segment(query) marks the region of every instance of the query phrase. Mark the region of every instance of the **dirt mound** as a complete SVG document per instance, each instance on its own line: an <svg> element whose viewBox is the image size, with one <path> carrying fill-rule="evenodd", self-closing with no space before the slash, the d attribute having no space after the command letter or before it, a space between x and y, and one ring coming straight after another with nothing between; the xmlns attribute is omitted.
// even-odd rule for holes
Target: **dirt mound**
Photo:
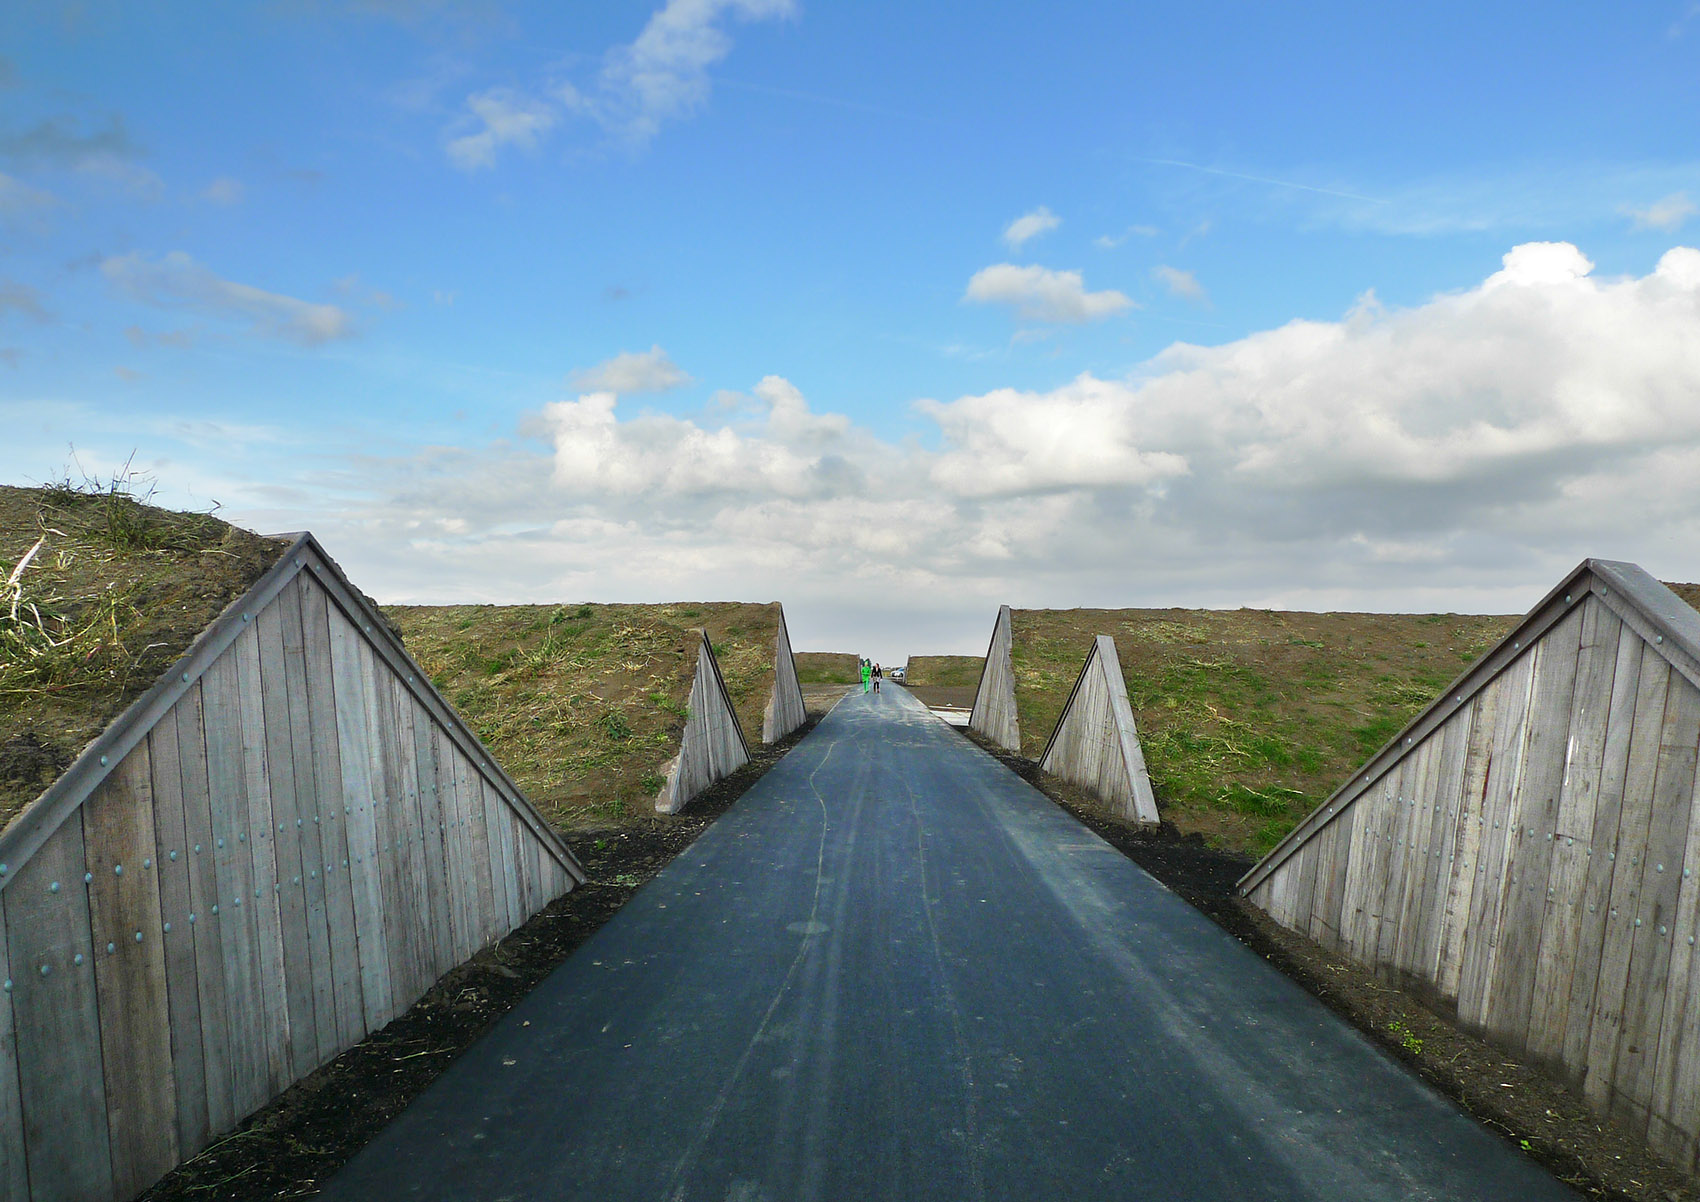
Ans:
<svg viewBox="0 0 1700 1202"><path fill-rule="evenodd" d="M747 742L760 744L763 711L772 690L778 604L695 603L384 607L384 612L403 633L408 649L548 820L566 831L652 813L654 799L663 784L662 767L678 750L697 661L698 629L706 629Z"/></svg>
<svg viewBox="0 0 1700 1202"><path fill-rule="evenodd" d="M153 506L117 485L106 488L0 486L0 830L40 793L79 752L186 651L202 630L274 564L286 546L202 513L180 513Z"/></svg>

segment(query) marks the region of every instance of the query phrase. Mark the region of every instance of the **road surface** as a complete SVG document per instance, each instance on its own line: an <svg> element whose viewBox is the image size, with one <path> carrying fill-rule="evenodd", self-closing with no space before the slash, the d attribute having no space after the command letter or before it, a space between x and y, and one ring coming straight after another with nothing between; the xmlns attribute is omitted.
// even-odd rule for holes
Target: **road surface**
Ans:
<svg viewBox="0 0 1700 1202"><path fill-rule="evenodd" d="M332 1180L326 1197L704 1202L1019 1199L1449 1199L1575 1199L1539 1167L1467 1118L1294 985L896 687L875 695L853 695Z"/></svg>

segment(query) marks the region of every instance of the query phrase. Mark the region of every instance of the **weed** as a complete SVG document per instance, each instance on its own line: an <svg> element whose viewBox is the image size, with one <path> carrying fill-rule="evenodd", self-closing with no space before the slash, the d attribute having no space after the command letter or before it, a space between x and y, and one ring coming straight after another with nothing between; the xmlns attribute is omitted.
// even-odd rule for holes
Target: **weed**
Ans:
<svg viewBox="0 0 1700 1202"><path fill-rule="evenodd" d="M1423 1041L1415 1035L1402 1019L1395 1019L1388 1024L1388 1029L1398 1041L1400 1046L1412 1055L1421 1055L1423 1048ZM1524 1141L1526 1151L1528 1141Z"/></svg>
<svg viewBox="0 0 1700 1202"><path fill-rule="evenodd" d="M653 771L644 775L639 782L641 787L648 795L653 796L659 795L666 783L665 777L658 773Z"/></svg>
<svg viewBox="0 0 1700 1202"><path fill-rule="evenodd" d="M632 729L625 715L619 712L611 710L604 714L600 721L600 725L605 734L611 739L618 741L628 740L632 734Z"/></svg>

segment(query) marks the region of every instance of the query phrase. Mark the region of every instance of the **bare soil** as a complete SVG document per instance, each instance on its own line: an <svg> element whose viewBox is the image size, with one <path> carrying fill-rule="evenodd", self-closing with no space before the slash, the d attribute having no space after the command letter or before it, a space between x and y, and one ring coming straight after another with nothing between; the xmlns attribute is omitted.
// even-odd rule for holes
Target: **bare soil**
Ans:
<svg viewBox="0 0 1700 1202"><path fill-rule="evenodd" d="M966 709L972 709L977 691L975 686L947 685L913 685L906 682L904 687L925 705Z"/></svg>
<svg viewBox="0 0 1700 1202"><path fill-rule="evenodd" d="M185 652L204 629L277 561L287 544L259 536L204 513L178 513L149 505L114 486L107 490L0 486L0 830L36 798L88 744Z"/></svg>
<svg viewBox="0 0 1700 1202"><path fill-rule="evenodd" d="M1263 957L1485 1125L1587 1197L1625 1202L1677 1202L1700 1199L1700 1182L1652 1154L1638 1136L1593 1112L1577 1091L1542 1070L1493 1045L1369 971L1276 924L1237 895L1234 885L1253 862L1249 856L1215 847L1198 831L1184 832L1166 820L1159 830L1142 829L1106 815L1089 793L1041 771L1032 759L1006 752L972 732L963 733L1117 849Z"/></svg>
<svg viewBox="0 0 1700 1202"><path fill-rule="evenodd" d="M445 976L405 1014L303 1080L218 1143L177 1168L141 1197L146 1202L251 1202L312 1196L458 1057L620 909L629 897L699 836L816 724L814 719L779 743L753 748L751 762L698 797L684 813L672 816L649 814L573 831L568 840L591 879L556 901L504 939Z"/></svg>

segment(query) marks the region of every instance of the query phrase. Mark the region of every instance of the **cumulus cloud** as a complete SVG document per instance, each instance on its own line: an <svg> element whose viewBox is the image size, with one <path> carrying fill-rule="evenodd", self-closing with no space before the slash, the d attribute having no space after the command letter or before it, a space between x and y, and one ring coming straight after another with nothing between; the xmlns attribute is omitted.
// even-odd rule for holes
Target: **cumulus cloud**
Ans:
<svg viewBox="0 0 1700 1202"><path fill-rule="evenodd" d="M1628 208L1624 211L1631 217L1634 228L1673 233L1699 212L1700 208L1683 191L1666 196L1642 208Z"/></svg>
<svg viewBox="0 0 1700 1202"><path fill-rule="evenodd" d="M1133 236L1148 238L1157 236L1160 232L1158 228L1150 225L1136 224L1128 227L1117 235L1101 235L1094 239L1094 245L1102 249L1113 249L1121 245Z"/></svg>
<svg viewBox="0 0 1700 1202"><path fill-rule="evenodd" d="M1003 232L1003 240L1013 249L1018 249L1029 240L1057 228L1061 223L1061 219L1056 216L1045 206L1040 207L1012 221Z"/></svg>
<svg viewBox="0 0 1700 1202"><path fill-rule="evenodd" d="M1164 265L1153 268L1152 274L1154 279L1161 284L1173 295L1202 304L1208 300L1206 292L1192 272Z"/></svg>
<svg viewBox="0 0 1700 1202"><path fill-rule="evenodd" d="M1700 249L1673 248L1643 275L1601 279L1574 245L1516 246L1490 278L1407 309L1365 301L1336 321L1295 321L1217 346L1176 344L1122 376L1082 372L1047 389L1004 388L917 404L918 438L897 442L812 404L795 382L775 376L694 416L646 414L596 390L545 407L524 440L477 448L430 448L399 458L350 457L339 474L319 474L284 502L229 503L270 529L312 525L382 598L431 600L785 598L798 645L810 646L809 615L928 606L957 624L963 649L976 649L996 603L1065 605L1212 604L1503 612L1526 607L1584 554L1639 560L1666 578L1694 579L1700 523Z"/></svg>
<svg viewBox="0 0 1700 1202"><path fill-rule="evenodd" d="M153 260L134 252L104 259L100 269L114 289L131 300L157 308L200 311L217 317L247 321L251 332L311 346L349 337L355 332L349 313L336 305L312 303L221 278L183 252L172 252Z"/></svg>
<svg viewBox="0 0 1700 1202"><path fill-rule="evenodd" d="M462 131L448 141L445 148L450 161L460 169L470 171L495 166L497 150L505 146L514 146L527 151L534 150L542 137L552 129L558 120L558 113L547 101L524 95L510 88L494 88L471 96L466 101L467 113L455 128Z"/></svg>
<svg viewBox="0 0 1700 1202"><path fill-rule="evenodd" d="M0 277L0 318L9 312L19 313L40 322L50 321L50 316L41 301L39 293L32 287Z"/></svg>
<svg viewBox="0 0 1700 1202"><path fill-rule="evenodd" d="M605 392L620 395L666 391L691 383L691 378L676 365L658 343L646 352L623 352L592 367L575 372L570 378L571 387L584 392Z"/></svg>
<svg viewBox="0 0 1700 1202"><path fill-rule="evenodd" d="M963 299L984 303L1001 303L1013 306L1024 320L1079 324L1108 317L1134 307L1134 302L1119 291L1086 292L1082 274L1076 271L1058 271L1035 265L1023 266L1005 263L983 268L970 279Z"/></svg>

